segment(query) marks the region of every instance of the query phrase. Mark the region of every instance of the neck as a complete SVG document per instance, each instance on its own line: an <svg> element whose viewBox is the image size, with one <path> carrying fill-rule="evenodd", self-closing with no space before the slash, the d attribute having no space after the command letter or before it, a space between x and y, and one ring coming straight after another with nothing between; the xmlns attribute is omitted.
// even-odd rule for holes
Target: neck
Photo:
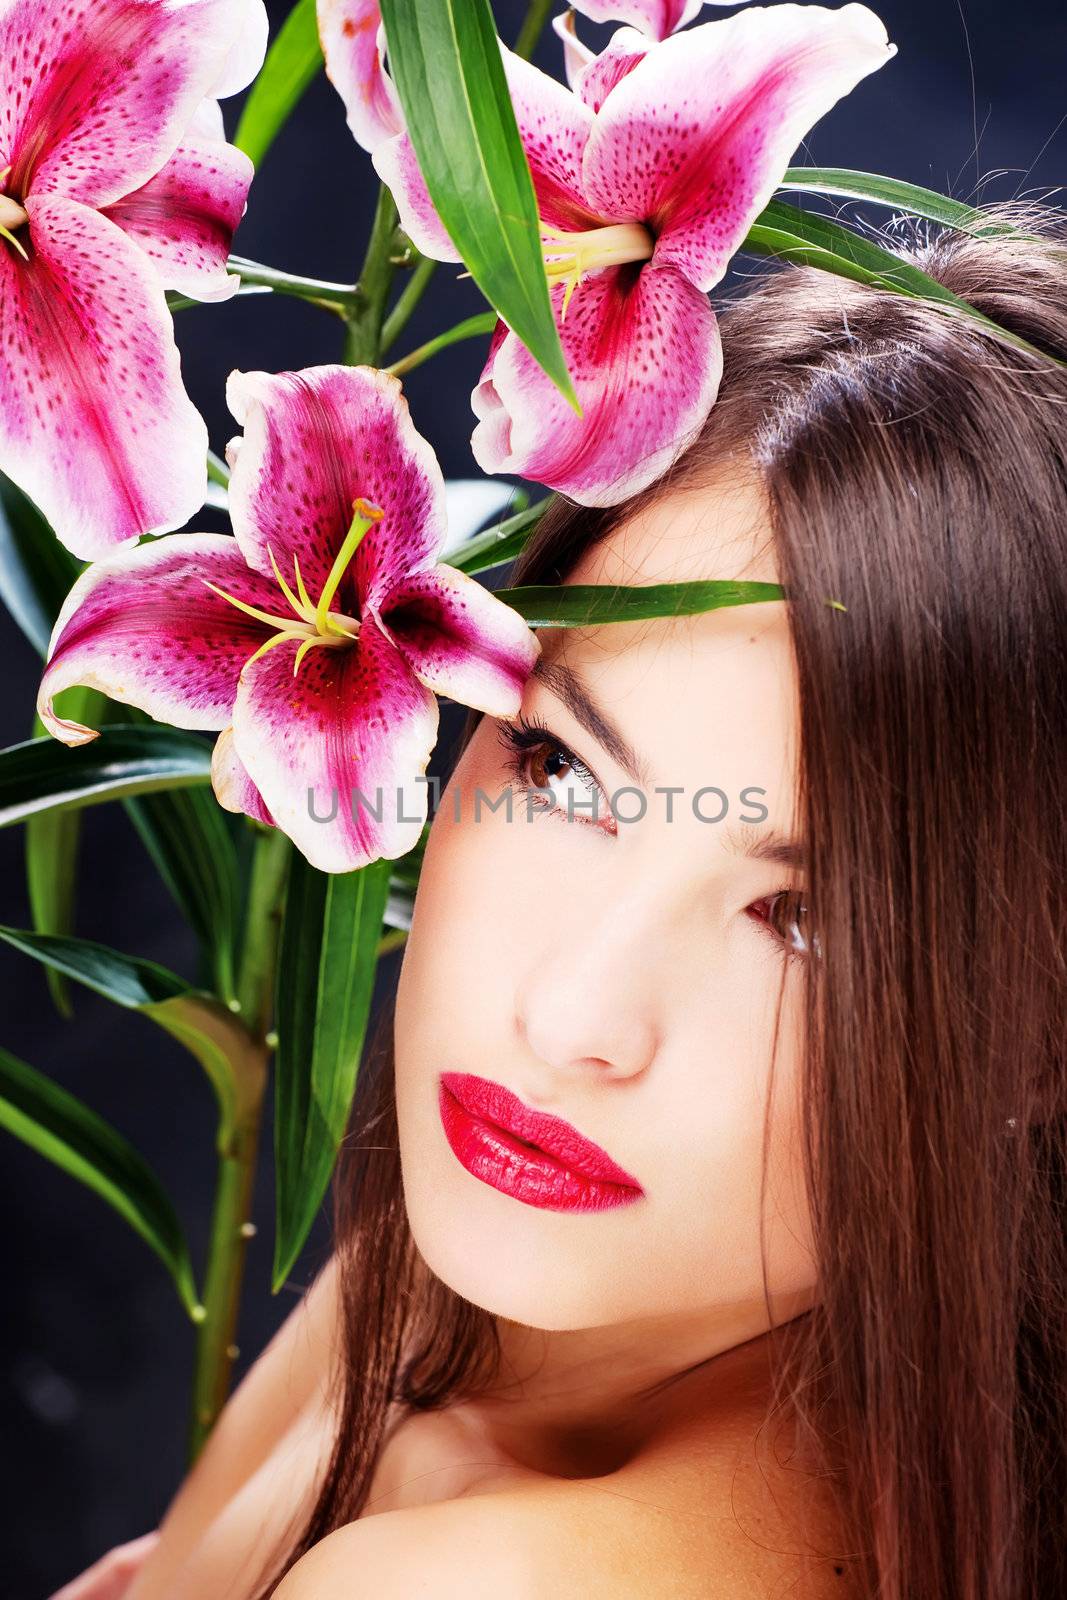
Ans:
<svg viewBox="0 0 1067 1600"><path fill-rule="evenodd" d="M705 1311L688 1319L660 1318L597 1329L544 1331L498 1318L501 1358L497 1379L490 1388L462 1404L463 1411L489 1448L516 1465L558 1476L597 1476L617 1469L664 1433L698 1421L705 1431L719 1427L731 1433L742 1419L761 1416L773 1383L774 1365L783 1330L768 1330L762 1304L745 1317L733 1306L719 1316ZM790 1313L792 1318L808 1308L806 1303Z"/></svg>

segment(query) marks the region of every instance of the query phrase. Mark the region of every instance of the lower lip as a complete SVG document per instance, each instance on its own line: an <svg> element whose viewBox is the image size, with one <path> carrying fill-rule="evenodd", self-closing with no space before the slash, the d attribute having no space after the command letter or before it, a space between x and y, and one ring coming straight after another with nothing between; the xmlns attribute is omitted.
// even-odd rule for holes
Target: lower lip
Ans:
<svg viewBox="0 0 1067 1600"><path fill-rule="evenodd" d="M536 1207L560 1211L596 1211L628 1204L642 1196L638 1189L588 1177L567 1167L542 1149L528 1145L503 1128L473 1116L443 1084L439 1088L439 1109L446 1137L456 1158L473 1176L512 1198Z"/></svg>

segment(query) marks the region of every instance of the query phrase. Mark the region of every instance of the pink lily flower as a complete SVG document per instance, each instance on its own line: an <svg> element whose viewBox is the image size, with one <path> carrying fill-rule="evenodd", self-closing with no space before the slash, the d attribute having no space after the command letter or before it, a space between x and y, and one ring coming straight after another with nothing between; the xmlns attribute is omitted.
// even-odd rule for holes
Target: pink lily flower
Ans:
<svg viewBox="0 0 1067 1600"><path fill-rule="evenodd" d="M385 36L378 0L317 0L317 22L327 75L344 101L347 124L359 146L371 152L380 141L402 131L404 124L396 89L384 68Z"/></svg>
<svg viewBox="0 0 1067 1600"><path fill-rule="evenodd" d="M626 27L581 70L571 91L500 46L539 206L545 264L564 353L584 414L579 418L512 332L499 320L472 403L478 422L470 442L475 459L487 473L519 473L593 507L614 504L658 478L696 437L717 395L722 369L721 337L707 294L722 278L755 218L771 198L803 136L843 95L896 54L882 23L866 5L851 3L836 9L798 3L753 7L652 44ZM447 262L460 259L431 203L406 131L376 145L371 160L397 201L402 225L423 253Z"/></svg>
<svg viewBox="0 0 1067 1600"><path fill-rule="evenodd" d="M267 20L262 0L7 0L0 8L0 466L39 506L63 543L78 556L91 559L137 535L179 527L203 504L207 431L183 388L165 287L205 300L225 299L238 285L225 269L232 233L244 210L253 166L225 140L215 96L244 88L263 60Z"/></svg>
<svg viewBox="0 0 1067 1600"><path fill-rule="evenodd" d="M227 401L245 434L230 444L230 510L235 534L177 533L114 554L85 568L64 602L52 634L36 707L48 731L70 746L96 738L97 731L56 715L52 698L71 684L87 684L180 728L219 731L212 762L212 788L223 807L280 827L316 868L345 873L380 858L394 859L414 846L428 815L425 769L438 735L438 693L496 716L514 714L542 645L520 615L473 578L436 558L446 539L444 480L434 452L413 425L399 379L380 369L331 365L278 374L234 372L227 386Z"/></svg>

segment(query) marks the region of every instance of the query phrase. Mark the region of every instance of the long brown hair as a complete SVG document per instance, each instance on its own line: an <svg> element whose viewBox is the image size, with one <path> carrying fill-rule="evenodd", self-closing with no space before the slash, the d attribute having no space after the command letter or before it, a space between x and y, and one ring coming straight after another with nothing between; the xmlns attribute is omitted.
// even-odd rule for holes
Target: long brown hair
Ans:
<svg viewBox="0 0 1067 1600"><path fill-rule="evenodd" d="M763 270L720 314L726 370L703 435L660 482L623 505L593 511L557 498L513 569L512 584L563 582L581 555L637 509L679 489L698 490L725 461L754 462L766 487L793 636L800 697L800 809L821 958L806 967L802 1136L819 1269L818 1304L803 1319L803 1354L791 1392L836 1481L859 1590L883 1600L1013 1600L1067 1594L1067 1232L1065 1228L1067 841L1067 372L915 299L793 266ZM397 1146L390 1005L368 1055L333 1191L344 1319L335 1447L310 1518L286 1554L284 1568L364 1507L391 1399L430 1409L475 1393L495 1375L495 1319L436 1280L416 1254L405 1217ZM986 206L983 220L1022 228L1030 239L891 225L881 242L1041 350L1067 358L1067 218L1039 203ZM460 749L479 722L470 714Z"/></svg>

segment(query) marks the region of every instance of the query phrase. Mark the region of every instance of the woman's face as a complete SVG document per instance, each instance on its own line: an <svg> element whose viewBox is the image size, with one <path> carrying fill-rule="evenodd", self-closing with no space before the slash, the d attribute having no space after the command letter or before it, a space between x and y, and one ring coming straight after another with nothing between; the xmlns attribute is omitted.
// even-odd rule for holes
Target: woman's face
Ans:
<svg viewBox="0 0 1067 1600"><path fill-rule="evenodd" d="M539 630L543 655L525 690L521 714L551 731L530 751L505 749L499 720L485 715L437 804L402 968L396 1010L396 1087L404 1193L415 1243L431 1269L460 1295L501 1316L540 1329L582 1329L674 1317L705 1330L716 1349L729 1348L810 1307L815 1274L797 1138L799 1000L807 961L801 868L752 853L792 834L797 736L795 672L783 603L770 601L674 619ZM755 483L726 479L698 496L676 497L637 517L583 557L568 582L633 585L736 577L778 582L766 506ZM642 1191L569 1178L544 1154L440 1104L442 1074L471 1075L509 1090L529 1111L563 1119L605 1152ZM776 1007L785 980L772 1098L766 1191L761 1202L761 1163ZM624 749L577 714L576 686L620 735ZM762 1210L772 1317L765 1312L760 1244ZM520 786L542 791L528 807ZM501 799L512 786L511 817Z"/></svg>

